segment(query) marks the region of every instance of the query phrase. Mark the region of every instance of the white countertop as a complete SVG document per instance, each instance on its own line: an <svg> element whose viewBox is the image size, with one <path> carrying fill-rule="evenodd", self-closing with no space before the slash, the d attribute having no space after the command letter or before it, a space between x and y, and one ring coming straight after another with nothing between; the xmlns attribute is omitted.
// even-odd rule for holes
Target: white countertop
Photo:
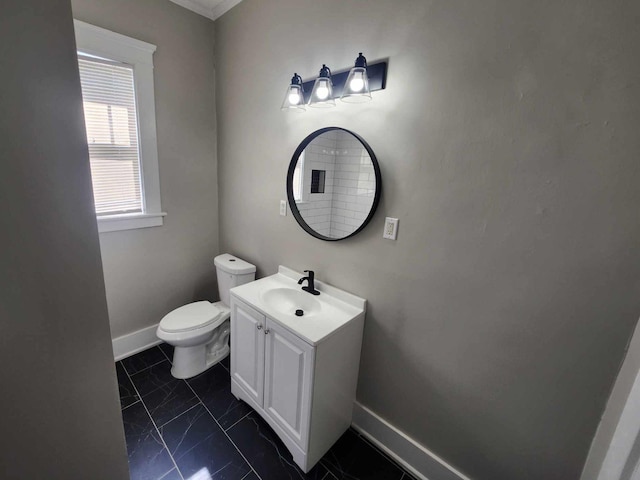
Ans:
<svg viewBox="0 0 640 480"><path fill-rule="evenodd" d="M366 300L332 286L316 280L314 287L322 293L317 296L309 295L321 304L320 312L299 317L292 314L286 314L272 308L264 300L263 294L268 291L277 288L289 288L302 291L297 281L305 275L283 266L279 266L278 273L231 289L231 295L248 304L270 318L278 322L308 343L315 345L334 333L350 321L364 314L366 309Z"/></svg>

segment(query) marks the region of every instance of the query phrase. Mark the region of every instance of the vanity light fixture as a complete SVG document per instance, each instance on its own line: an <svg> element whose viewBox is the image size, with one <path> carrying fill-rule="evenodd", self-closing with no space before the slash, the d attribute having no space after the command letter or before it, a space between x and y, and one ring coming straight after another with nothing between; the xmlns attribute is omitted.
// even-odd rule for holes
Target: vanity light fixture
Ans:
<svg viewBox="0 0 640 480"><path fill-rule="evenodd" d="M366 102L372 100L371 92L386 88L387 61L380 61L369 65L364 55L360 52L353 68L333 73L324 63L318 77L304 81L296 72L287 90L282 106L282 110L299 111L305 111L305 105L312 107L335 107L335 98L340 98L343 102L350 103Z"/></svg>
<svg viewBox="0 0 640 480"><path fill-rule="evenodd" d="M304 111L305 109L304 90L301 77L295 72L287 89L281 109L285 110Z"/></svg>
<svg viewBox="0 0 640 480"><path fill-rule="evenodd" d="M367 62L361 51L358 57L355 61L355 66L350 70L341 95L340 100L344 102L353 103L361 103L369 101L372 99L369 87L369 81L367 71Z"/></svg>
<svg viewBox="0 0 640 480"><path fill-rule="evenodd" d="M324 64L323 64L318 77L315 81L308 104L311 107L324 108L336 106L333 91L333 86L330 69Z"/></svg>

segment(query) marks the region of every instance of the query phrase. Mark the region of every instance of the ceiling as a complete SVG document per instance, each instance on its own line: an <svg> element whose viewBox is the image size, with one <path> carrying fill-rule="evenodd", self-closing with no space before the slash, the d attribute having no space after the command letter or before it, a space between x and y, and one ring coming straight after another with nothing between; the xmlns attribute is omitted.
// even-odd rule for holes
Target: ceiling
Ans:
<svg viewBox="0 0 640 480"><path fill-rule="evenodd" d="M218 18L243 0L170 0L173 2L196 13L214 20Z"/></svg>

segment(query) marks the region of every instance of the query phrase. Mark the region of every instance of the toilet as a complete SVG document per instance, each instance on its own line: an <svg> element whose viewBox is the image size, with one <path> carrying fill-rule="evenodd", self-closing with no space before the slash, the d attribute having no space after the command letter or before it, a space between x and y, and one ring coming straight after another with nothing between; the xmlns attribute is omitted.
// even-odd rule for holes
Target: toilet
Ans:
<svg viewBox="0 0 640 480"><path fill-rule="evenodd" d="M255 280L256 266L229 254L221 254L214 259L217 275L218 289L221 300L217 302L199 301L182 306L168 313L160 322L156 332L157 337L167 343L174 346L173 364L171 372L175 378L184 379L198 375L222 360L229 354L230 314L230 289Z"/></svg>

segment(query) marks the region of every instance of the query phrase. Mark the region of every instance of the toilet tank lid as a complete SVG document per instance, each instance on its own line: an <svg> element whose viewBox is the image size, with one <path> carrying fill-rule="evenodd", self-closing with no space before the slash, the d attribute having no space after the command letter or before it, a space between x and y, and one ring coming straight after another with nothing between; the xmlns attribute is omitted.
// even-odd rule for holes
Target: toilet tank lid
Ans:
<svg viewBox="0 0 640 480"><path fill-rule="evenodd" d="M228 273L233 274L244 274L255 273L257 267L245 261L230 254L222 254L215 257L214 262L215 266Z"/></svg>

